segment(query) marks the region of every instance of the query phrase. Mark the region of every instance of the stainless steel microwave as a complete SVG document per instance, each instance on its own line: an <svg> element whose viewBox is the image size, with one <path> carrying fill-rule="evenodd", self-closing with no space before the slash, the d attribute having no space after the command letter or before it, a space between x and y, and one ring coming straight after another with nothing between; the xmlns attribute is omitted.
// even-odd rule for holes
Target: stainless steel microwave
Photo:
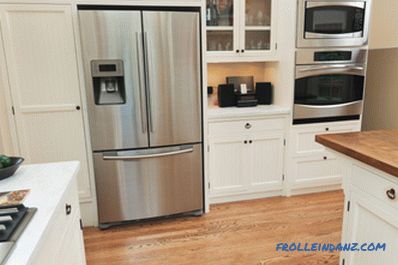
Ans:
<svg viewBox="0 0 398 265"><path fill-rule="evenodd" d="M371 5L371 0L352 0L348 1L340 0L298 0L297 48L320 47L338 47L361 46L366 45L368 41L368 34Z"/></svg>

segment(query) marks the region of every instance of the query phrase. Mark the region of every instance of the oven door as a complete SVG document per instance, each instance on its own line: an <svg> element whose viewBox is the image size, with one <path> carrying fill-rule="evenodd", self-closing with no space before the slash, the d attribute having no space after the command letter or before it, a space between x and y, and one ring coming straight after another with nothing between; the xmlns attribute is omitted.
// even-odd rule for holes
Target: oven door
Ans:
<svg viewBox="0 0 398 265"><path fill-rule="evenodd" d="M365 68L361 65L355 65L335 64L337 65L296 66L296 72L294 110L294 124L330 121L335 121L347 119L358 119L362 112L365 75Z"/></svg>
<svg viewBox="0 0 398 265"><path fill-rule="evenodd" d="M356 46L367 44L368 35L369 13L370 2L367 0L344 2L346 1L330 1L300 0L298 31L302 34L298 34L298 47L317 47Z"/></svg>

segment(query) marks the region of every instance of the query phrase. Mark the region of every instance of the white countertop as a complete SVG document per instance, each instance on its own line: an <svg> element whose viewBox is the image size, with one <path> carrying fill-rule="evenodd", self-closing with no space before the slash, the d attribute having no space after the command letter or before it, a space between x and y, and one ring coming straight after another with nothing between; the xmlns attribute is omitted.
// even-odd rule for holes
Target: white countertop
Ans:
<svg viewBox="0 0 398 265"><path fill-rule="evenodd" d="M288 115L292 112L289 108L276 105L259 105L255 107L243 107L245 108L231 107L221 108L218 106L209 104L207 114L209 122L210 121L229 119L248 118L246 117L254 118L258 118L270 116L275 115Z"/></svg>
<svg viewBox="0 0 398 265"><path fill-rule="evenodd" d="M62 198L73 178L77 174L79 167L79 162L74 161L72 162L66 162L46 164L39 164L22 166L15 175L7 179L0 181L0 192L5 191L24 189L31 189L23 204L28 207L37 207L37 211L15 245L8 259L6 264L11 265L21 265L28 264L41 240L44 233L53 215L58 204Z"/></svg>

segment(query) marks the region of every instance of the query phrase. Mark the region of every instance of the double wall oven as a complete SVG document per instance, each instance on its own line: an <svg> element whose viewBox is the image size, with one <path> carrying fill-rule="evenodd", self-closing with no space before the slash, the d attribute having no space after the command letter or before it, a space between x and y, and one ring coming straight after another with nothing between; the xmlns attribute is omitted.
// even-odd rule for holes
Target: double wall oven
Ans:
<svg viewBox="0 0 398 265"><path fill-rule="evenodd" d="M336 47L359 46L366 45L368 38L368 30L370 14L371 0L350 0L346 1L342 0L299 0L298 5L298 19L297 48L316 47Z"/></svg>
<svg viewBox="0 0 398 265"><path fill-rule="evenodd" d="M336 49L332 50L318 49L310 49L300 50L296 52L295 90L294 100L294 124L299 124L336 121L349 120L359 120L362 112L367 55L367 50L360 48L354 48L350 49Z"/></svg>

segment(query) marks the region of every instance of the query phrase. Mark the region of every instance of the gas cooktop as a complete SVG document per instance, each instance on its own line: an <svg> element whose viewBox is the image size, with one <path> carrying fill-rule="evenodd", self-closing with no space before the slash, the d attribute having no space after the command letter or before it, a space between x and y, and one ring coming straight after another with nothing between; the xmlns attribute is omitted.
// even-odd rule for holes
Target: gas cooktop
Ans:
<svg viewBox="0 0 398 265"><path fill-rule="evenodd" d="M15 206L5 207L0 207L0 264L4 264L8 256L11 252L16 242L31 219L35 213L37 209L35 208L29 208L22 205Z"/></svg>

